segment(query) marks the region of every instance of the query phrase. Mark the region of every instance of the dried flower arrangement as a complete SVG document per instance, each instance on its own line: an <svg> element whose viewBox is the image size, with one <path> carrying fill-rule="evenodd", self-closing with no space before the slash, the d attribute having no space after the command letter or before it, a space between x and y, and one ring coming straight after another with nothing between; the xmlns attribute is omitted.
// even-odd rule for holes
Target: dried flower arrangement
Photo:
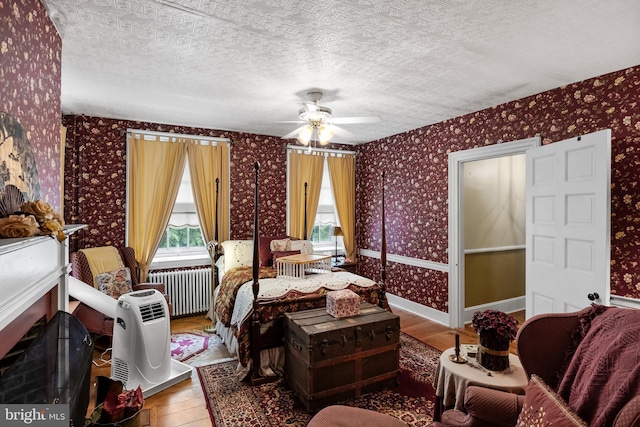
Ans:
<svg viewBox="0 0 640 427"><path fill-rule="evenodd" d="M508 314L497 310L487 310L475 312L472 320L472 324L475 331L480 334L483 332L489 332L500 338L507 339L511 342L515 338L518 331L518 324L517 320Z"/></svg>
<svg viewBox="0 0 640 427"><path fill-rule="evenodd" d="M63 232L64 221L60 214L54 211L50 205L42 200L26 201L22 193L18 188L12 185L8 185L0 193L0 237L9 238L18 238L29 237L37 235L49 235L62 242L66 237Z"/></svg>

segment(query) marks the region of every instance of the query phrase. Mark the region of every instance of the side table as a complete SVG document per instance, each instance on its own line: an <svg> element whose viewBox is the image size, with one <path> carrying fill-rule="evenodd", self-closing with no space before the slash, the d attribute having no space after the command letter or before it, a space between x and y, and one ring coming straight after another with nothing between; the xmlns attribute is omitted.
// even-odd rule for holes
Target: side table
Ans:
<svg viewBox="0 0 640 427"><path fill-rule="evenodd" d="M491 371L484 368L473 358L468 357L464 352L460 353L468 359L467 363L461 364L452 362L449 357L455 353L455 348L450 348L442 353L439 361L434 380L436 387L436 399L434 420L439 421L442 411L446 408L464 409L464 396L467 387L473 385L511 392L518 394L524 394L528 381L526 374L518 357L513 354L509 355L510 367L504 371Z"/></svg>
<svg viewBox="0 0 640 427"><path fill-rule="evenodd" d="M356 272L357 267L358 263L354 261L349 261L347 262L343 261L336 263L332 263L332 267L340 268L355 274Z"/></svg>

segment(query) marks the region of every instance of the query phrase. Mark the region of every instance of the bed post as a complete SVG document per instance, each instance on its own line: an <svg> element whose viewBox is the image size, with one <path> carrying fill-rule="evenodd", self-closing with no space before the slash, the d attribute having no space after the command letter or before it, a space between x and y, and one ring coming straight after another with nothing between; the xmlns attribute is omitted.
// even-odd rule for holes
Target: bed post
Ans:
<svg viewBox="0 0 640 427"><path fill-rule="evenodd" d="M211 314L212 324L204 326L204 331L208 333L216 333L215 322L215 315L213 306L214 302L214 291L218 284L218 276L216 264L220 256L219 251L218 218L218 210L219 178L217 177L215 181L215 212L214 235L214 239L208 242L206 247L210 254L212 262L211 266L212 270L211 278L212 282L211 307L209 313L210 316Z"/></svg>
<svg viewBox="0 0 640 427"><path fill-rule="evenodd" d="M381 254L380 258L381 266L381 293L380 304L383 304L383 301L386 301L385 295L386 289L386 275L387 277L386 266L387 262L386 258L387 254L386 241L386 232L385 209L385 172L383 171L381 175L381 199L382 203L381 222Z"/></svg>
<svg viewBox="0 0 640 427"><path fill-rule="evenodd" d="M220 178L216 177L215 184L215 212L214 235L214 253L212 269L214 273L213 278L214 281L212 285L212 289L215 289L218 283L218 278L216 264L219 257L219 249L218 251L219 243L219 236L218 231L219 227L218 223L219 219L218 215L219 203L219 179Z"/></svg>
<svg viewBox="0 0 640 427"><path fill-rule="evenodd" d="M250 380L252 384L258 383L260 379L260 375L259 371L260 367L260 317L258 300L259 288L259 223L258 219L259 201L258 180L260 164L256 161L254 165L255 178L254 185L254 219L253 242L253 255L252 268L253 282L252 286L253 298L253 307L250 338L251 340L251 353L252 359L251 376Z"/></svg>
<svg viewBox="0 0 640 427"><path fill-rule="evenodd" d="M306 181L304 184L304 223L303 240L307 240L307 190L308 184Z"/></svg>

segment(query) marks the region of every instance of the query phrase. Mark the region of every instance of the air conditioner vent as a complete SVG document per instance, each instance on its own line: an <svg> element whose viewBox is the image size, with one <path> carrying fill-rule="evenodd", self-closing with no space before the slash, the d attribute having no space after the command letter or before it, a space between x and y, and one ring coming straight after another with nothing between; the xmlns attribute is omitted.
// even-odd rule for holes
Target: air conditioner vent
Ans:
<svg viewBox="0 0 640 427"><path fill-rule="evenodd" d="M158 302L153 303L139 306L140 311L143 322L148 322L157 319L166 317L164 307L162 303Z"/></svg>
<svg viewBox="0 0 640 427"><path fill-rule="evenodd" d="M129 367L127 363L119 358L112 359L112 371L111 375L114 380L118 380L122 382L122 383L126 385L129 379Z"/></svg>

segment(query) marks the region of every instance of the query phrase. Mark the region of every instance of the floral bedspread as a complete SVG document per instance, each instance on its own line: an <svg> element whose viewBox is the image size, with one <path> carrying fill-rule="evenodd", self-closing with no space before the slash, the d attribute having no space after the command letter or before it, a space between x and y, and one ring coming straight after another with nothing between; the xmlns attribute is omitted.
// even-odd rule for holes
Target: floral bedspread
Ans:
<svg viewBox="0 0 640 427"><path fill-rule="evenodd" d="M258 295L260 306L259 313L261 324L267 324L287 313L326 306L324 295L330 290L350 289L359 295L361 300L388 308L381 286L373 280L345 271L314 275L303 280L297 279L280 279L276 277L275 270L267 267L260 270L260 291ZM252 276L251 267L241 267L227 272L224 277L215 304L216 315L219 321L232 328L238 340L238 353L240 362L244 367L250 361L250 327L253 308ZM248 277L246 272L236 270L248 270Z"/></svg>
<svg viewBox="0 0 640 427"><path fill-rule="evenodd" d="M215 310L218 320L223 323L226 327L230 327L234 307L238 291L243 284L253 281L253 274L252 267L238 267L226 272L222 280L215 303ZM261 267L259 270L259 279L276 278L276 270L272 267Z"/></svg>

